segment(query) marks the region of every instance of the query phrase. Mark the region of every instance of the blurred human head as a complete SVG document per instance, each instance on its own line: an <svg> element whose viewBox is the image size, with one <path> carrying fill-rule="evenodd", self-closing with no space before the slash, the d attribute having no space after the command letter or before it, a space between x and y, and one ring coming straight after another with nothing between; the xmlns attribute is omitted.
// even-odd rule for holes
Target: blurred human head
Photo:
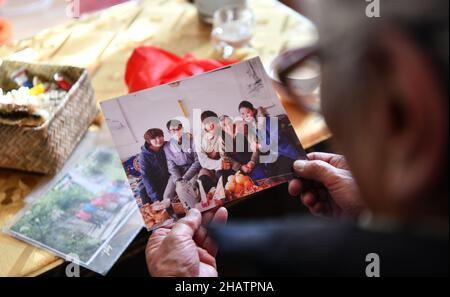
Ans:
<svg viewBox="0 0 450 297"><path fill-rule="evenodd" d="M419 216L448 216L448 55L448 1L442 0L419 1L415 0L381 1L380 18L368 18L365 14L367 1L351 0L323 0L313 5L312 18L317 22L322 52L322 110L328 125L333 133L337 145L346 157L364 198L373 212L413 220Z"/></svg>
<svg viewBox="0 0 450 297"><path fill-rule="evenodd" d="M144 139L149 148L156 151L160 149L164 144L165 140L164 139L164 135L162 130L157 128L153 128L148 130L147 130L144 135Z"/></svg>
<svg viewBox="0 0 450 297"><path fill-rule="evenodd" d="M183 126L181 122L181 121L174 119L169 121L166 124L166 126L171 136L171 138L175 140L175 141L179 141L182 139L183 131Z"/></svg>

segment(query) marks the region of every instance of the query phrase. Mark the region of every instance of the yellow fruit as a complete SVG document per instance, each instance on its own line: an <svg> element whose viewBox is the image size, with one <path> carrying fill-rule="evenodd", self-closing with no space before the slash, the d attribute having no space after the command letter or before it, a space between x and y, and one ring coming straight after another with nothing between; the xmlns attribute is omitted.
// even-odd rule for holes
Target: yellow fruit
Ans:
<svg viewBox="0 0 450 297"><path fill-rule="evenodd" d="M227 182L235 182L235 176L234 175L230 175L227 180L229 181Z"/></svg>
<svg viewBox="0 0 450 297"><path fill-rule="evenodd" d="M246 179L244 175L237 175L235 178L237 184L242 184L244 183Z"/></svg>
<svg viewBox="0 0 450 297"><path fill-rule="evenodd" d="M229 191L230 192L234 192L236 187L236 184L233 182L228 182L225 186L225 190Z"/></svg>
<svg viewBox="0 0 450 297"><path fill-rule="evenodd" d="M252 188L253 184L251 180L249 179L247 179L244 184L244 188L247 190L250 190Z"/></svg>

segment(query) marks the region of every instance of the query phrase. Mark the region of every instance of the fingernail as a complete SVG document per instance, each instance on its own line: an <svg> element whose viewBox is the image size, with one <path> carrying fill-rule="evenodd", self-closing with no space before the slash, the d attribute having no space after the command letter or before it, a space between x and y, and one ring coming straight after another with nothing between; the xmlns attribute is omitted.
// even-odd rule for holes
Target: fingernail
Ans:
<svg viewBox="0 0 450 297"><path fill-rule="evenodd" d="M293 165L295 170L301 172L303 171L306 164L306 161L302 160L296 160Z"/></svg>

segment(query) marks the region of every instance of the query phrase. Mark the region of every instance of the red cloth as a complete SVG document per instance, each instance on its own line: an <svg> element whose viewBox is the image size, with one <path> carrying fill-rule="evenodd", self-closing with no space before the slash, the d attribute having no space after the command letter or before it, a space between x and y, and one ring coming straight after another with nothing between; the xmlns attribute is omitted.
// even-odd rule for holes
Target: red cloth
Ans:
<svg viewBox="0 0 450 297"><path fill-rule="evenodd" d="M84 221L89 221L90 217L91 219L91 214L84 212L83 210L79 210L76 216L80 219Z"/></svg>
<svg viewBox="0 0 450 297"><path fill-rule="evenodd" d="M127 63L125 74L125 82L130 93L167 83L175 81L226 66L238 62L234 60L221 61L210 59L204 59L198 60L192 54L188 54L183 57L180 57L159 48L148 46L144 46L135 48Z"/></svg>
<svg viewBox="0 0 450 297"><path fill-rule="evenodd" d="M0 45L6 44L7 43L11 40L12 34L12 28L10 23L4 19L0 17ZM0 0L0 5L2 1Z"/></svg>

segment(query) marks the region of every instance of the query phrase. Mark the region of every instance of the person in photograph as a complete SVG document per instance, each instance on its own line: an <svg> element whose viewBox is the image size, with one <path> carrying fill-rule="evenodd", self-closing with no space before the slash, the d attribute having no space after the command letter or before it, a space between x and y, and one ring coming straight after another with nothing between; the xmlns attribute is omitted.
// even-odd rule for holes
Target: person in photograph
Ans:
<svg viewBox="0 0 450 297"><path fill-rule="evenodd" d="M221 176L222 176L224 183L229 175L233 174L240 169L240 164L234 161L228 156L225 153L225 145L222 133L222 130L218 116L215 112L209 110L202 112L201 117L202 128L201 147L198 153L199 160L202 168L199 174L199 179L206 192L216 185Z"/></svg>
<svg viewBox="0 0 450 297"><path fill-rule="evenodd" d="M141 152L139 155L139 164L142 177L139 188L140 188L140 193L142 204L153 203L157 201L161 201L169 179L169 174L166 156L163 148L165 144L164 135L162 130L157 128L153 128L146 131L144 135L145 144L141 148Z"/></svg>
<svg viewBox="0 0 450 297"><path fill-rule="evenodd" d="M165 144L164 149L166 156L168 170L170 174L170 178L164 193L164 206L169 207L171 202L178 196L179 197L183 195L177 195L177 183L190 183L191 187L196 187L196 182L201 166L197 154L194 149L194 143L192 135L184 131L181 121L173 119L167 122L166 126L172 138Z"/></svg>
<svg viewBox="0 0 450 297"><path fill-rule="evenodd" d="M239 167L239 170L243 173L250 176L254 180L262 179L266 177L263 169L259 162L259 152L254 144L255 143L250 144L249 136L247 126L243 121L233 122L233 119L226 115L222 115L220 118L220 123L222 130L222 135L225 145L225 153L235 164L239 164L233 168Z"/></svg>
<svg viewBox="0 0 450 297"><path fill-rule="evenodd" d="M225 134L232 136L230 137L234 137L235 133L235 127L233 119L231 118L227 115L221 115L219 119L220 125L223 133L227 133Z"/></svg>
<svg viewBox="0 0 450 297"><path fill-rule="evenodd" d="M251 102L243 100L238 106L238 110L245 123L247 123L249 131L248 133L254 135L258 135L265 131L265 144L260 142L260 139L257 139L256 149L260 151L260 155L265 157L269 160L264 163L264 170L267 177L280 175L292 172L292 164L301 154L301 147L296 137L293 128L286 115L282 115L276 116L278 128L272 127L271 126L270 116L263 107L255 108ZM270 151L262 152L262 148L266 145L270 145L271 137L278 130L278 153L272 155Z"/></svg>

